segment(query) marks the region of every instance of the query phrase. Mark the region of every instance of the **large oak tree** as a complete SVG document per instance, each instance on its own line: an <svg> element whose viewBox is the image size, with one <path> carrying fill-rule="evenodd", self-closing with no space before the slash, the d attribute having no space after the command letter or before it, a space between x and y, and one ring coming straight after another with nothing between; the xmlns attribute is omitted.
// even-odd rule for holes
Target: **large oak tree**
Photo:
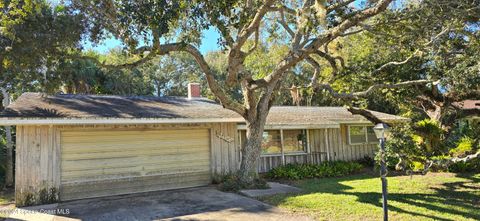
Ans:
<svg viewBox="0 0 480 221"><path fill-rule="evenodd" d="M354 0L274 0L180 1L168 1L88 0L73 0L69 4L88 17L89 36L92 41L100 41L110 36L120 39L131 56L136 57L135 61L122 64L114 64L107 61L102 62L95 58L83 57L91 60L105 68L131 68L147 62L156 56L167 55L172 52L186 52L192 56L204 74L210 90L221 104L226 108L236 112L245 119L247 128L245 145L242 151L242 158L239 176L242 182L251 183L257 175L256 170L261 150L262 135L268 113L282 87L282 81L292 74L291 70L300 65L309 64L314 70L311 76L305 77L310 82L305 82L304 87L328 91L334 96L348 102L367 96L372 92L381 88L394 88L431 83L433 79L414 79L400 82L394 81L372 85L362 92L340 93L330 85L337 77L339 67L344 62L331 51L329 44L347 36L359 33L379 22L375 16L387 10L392 0L367 1L360 3ZM221 77L212 68L198 48L201 40L201 33L208 28L214 28L221 34L218 43L225 51L227 63ZM279 54L278 62L261 70L249 68L246 63L254 55L260 44L264 39L273 39L276 45L280 44L285 46L286 50ZM332 71L326 76L322 69L326 63ZM380 70L395 65L399 62L392 61L385 64ZM362 110L351 108L352 112L362 114ZM382 21L395 25L394 19ZM441 28L432 37L443 34Z"/></svg>

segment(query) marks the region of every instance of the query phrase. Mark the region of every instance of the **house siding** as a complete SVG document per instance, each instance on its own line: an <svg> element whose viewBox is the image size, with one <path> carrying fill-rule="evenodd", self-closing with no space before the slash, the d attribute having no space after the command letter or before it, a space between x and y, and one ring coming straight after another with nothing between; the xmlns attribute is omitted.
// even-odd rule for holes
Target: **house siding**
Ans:
<svg viewBox="0 0 480 221"><path fill-rule="evenodd" d="M210 138L210 172L212 178L235 172L239 169L241 158L241 143L236 123L193 123L189 124L107 125L77 125L73 126L61 125L55 125L17 126L16 161L15 185L16 191L15 195L17 206L35 205L56 202L60 200L61 182L61 159L62 155L61 136L62 131L103 130L113 131L120 130L143 130L208 129ZM366 155L373 156L378 144L348 145L347 125L343 125L339 128L319 129L308 129L308 147L306 153L291 154L279 155L262 155L259 162L258 171L262 173L284 164L293 163L303 164L308 163L316 164L330 160L339 160L350 161L360 159Z"/></svg>
<svg viewBox="0 0 480 221"><path fill-rule="evenodd" d="M60 200L61 182L61 131L103 130L102 131L128 130L197 129L208 129L210 133L210 173L213 175L230 173L238 170L240 159L239 150L237 144L237 137L236 123L200 123L196 124L164 124L142 125L94 125L56 126L17 126L16 158L15 189L16 206L22 206L43 204L56 202Z"/></svg>
<svg viewBox="0 0 480 221"><path fill-rule="evenodd" d="M282 162L282 155L279 154L275 155L261 155L258 170L261 173L267 172L273 168L286 164L292 163L295 164L318 164L325 161L336 161L340 160L345 161L352 161L361 159L366 156L373 157L379 144L373 143L353 145L348 144L348 132L347 134L348 126L342 124L340 128L316 129L312 129L308 130L309 143L307 152L298 154L285 154L285 162Z"/></svg>

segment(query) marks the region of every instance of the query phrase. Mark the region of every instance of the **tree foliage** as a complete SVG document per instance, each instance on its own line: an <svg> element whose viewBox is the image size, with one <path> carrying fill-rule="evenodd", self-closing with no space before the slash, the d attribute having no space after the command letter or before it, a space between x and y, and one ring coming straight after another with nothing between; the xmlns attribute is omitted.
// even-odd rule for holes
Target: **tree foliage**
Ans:
<svg viewBox="0 0 480 221"><path fill-rule="evenodd" d="M0 4L0 87L5 87L11 90L15 87L15 91L42 90L49 91L49 80L56 77L48 74L57 68L58 60L68 54L72 50L80 47L80 40L84 29L81 15L62 5L54 7L43 0L24 1L18 0L4 0Z"/></svg>

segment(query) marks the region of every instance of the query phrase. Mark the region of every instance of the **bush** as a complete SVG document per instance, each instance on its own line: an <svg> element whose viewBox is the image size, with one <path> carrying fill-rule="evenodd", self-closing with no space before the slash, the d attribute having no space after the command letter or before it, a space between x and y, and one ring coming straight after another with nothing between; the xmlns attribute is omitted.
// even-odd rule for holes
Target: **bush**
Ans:
<svg viewBox="0 0 480 221"><path fill-rule="evenodd" d="M410 166L410 169L415 172L419 172L424 170L425 168L425 164L422 162L417 161L413 161Z"/></svg>
<svg viewBox="0 0 480 221"><path fill-rule="evenodd" d="M365 167L374 167L375 165L375 159L367 155L366 155L361 159L357 160L357 162Z"/></svg>
<svg viewBox="0 0 480 221"><path fill-rule="evenodd" d="M458 162L453 164L448 167L449 172L461 173L470 172L476 172L476 173L480 172L480 159L478 158L465 162Z"/></svg>
<svg viewBox="0 0 480 221"><path fill-rule="evenodd" d="M252 184L248 185L243 184L240 181L239 177L235 174L227 174L225 175L215 176L213 180L214 185L215 184L219 184L218 187L220 190L225 191L232 192L236 192L242 189L265 189L270 188L265 180L260 178L256 178Z"/></svg>
<svg viewBox="0 0 480 221"><path fill-rule="evenodd" d="M391 136L387 139L386 144L386 163L388 168L397 170L398 169L402 170L406 170L410 169L411 163L414 161L421 161L420 157L425 155L421 148L419 147L414 139L415 135L413 130L409 124L399 124L392 127ZM378 151L375 159L378 166L380 163L380 152Z"/></svg>
<svg viewBox="0 0 480 221"><path fill-rule="evenodd" d="M456 148L450 149L449 153L454 157L459 157L467 155L467 154L473 150L474 141L475 140L469 137L462 137L459 141Z"/></svg>
<svg viewBox="0 0 480 221"><path fill-rule="evenodd" d="M316 165L310 164L288 164L284 166L277 167L271 170L267 173L267 177L271 179L277 179L296 180L308 178L336 177L348 175L358 171L363 168L362 164L355 162L334 161L336 162L325 162L321 164Z"/></svg>
<svg viewBox="0 0 480 221"><path fill-rule="evenodd" d="M443 139L444 132L439 122L431 119L425 119L415 123L414 128L416 132L414 139L417 143L425 149L427 156L432 156L441 154L445 148L442 142L442 137Z"/></svg>
<svg viewBox="0 0 480 221"><path fill-rule="evenodd" d="M463 173L480 172L480 158L477 158L469 160L465 162L461 161L460 162L452 163L452 157L447 155L444 155L440 156L435 156L430 159L434 162L429 171L442 172L446 171L450 172L459 173Z"/></svg>

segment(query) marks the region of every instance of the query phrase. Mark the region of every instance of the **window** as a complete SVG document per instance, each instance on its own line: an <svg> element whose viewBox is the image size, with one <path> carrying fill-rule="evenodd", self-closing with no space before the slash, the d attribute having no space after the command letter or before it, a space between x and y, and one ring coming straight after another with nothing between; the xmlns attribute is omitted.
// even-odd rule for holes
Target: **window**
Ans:
<svg viewBox="0 0 480 221"><path fill-rule="evenodd" d="M349 144L358 144L373 143L378 142L378 140L375 135L373 128L373 126L348 126Z"/></svg>
<svg viewBox="0 0 480 221"><path fill-rule="evenodd" d="M292 153L306 152L307 144L307 134L306 130L265 130L262 137L262 145L261 143L262 150L261 154L282 154L282 132L283 134L283 151L285 154ZM244 145L244 141L246 140L246 131L242 130L240 133L242 145Z"/></svg>
<svg viewBox="0 0 480 221"><path fill-rule="evenodd" d="M367 143L366 136L366 128L363 126L349 126L349 133L350 139L349 137L350 143L351 144L356 144Z"/></svg>
<svg viewBox="0 0 480 221"><path fill-rule="evenodd" d="M284 153L299 152L303 152L306 150L307 138L306 134L306 130L283 130L284 148Z"/></svg>
<svg viewBox="0 0 480 221"><path fill-rule="evenodd" d="M267 130L263 132L262 149L262 154L272 154L281 153L281 138L280 131L278 130Z"/></svg>

